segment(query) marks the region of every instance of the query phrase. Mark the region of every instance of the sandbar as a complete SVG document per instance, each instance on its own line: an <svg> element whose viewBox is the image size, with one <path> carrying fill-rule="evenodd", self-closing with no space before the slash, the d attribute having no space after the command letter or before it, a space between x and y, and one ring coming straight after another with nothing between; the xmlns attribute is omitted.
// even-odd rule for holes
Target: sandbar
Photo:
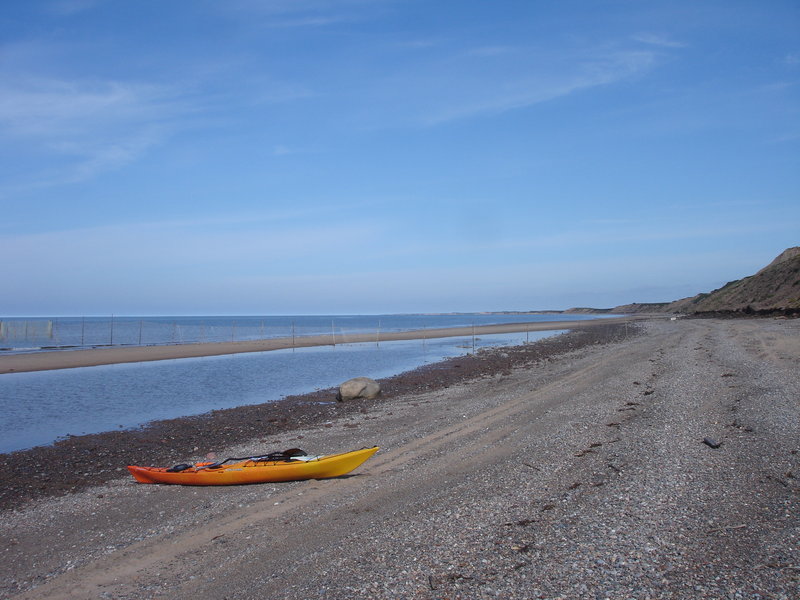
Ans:
<svg viewBox="0 0 800 600"><path fill-rule="evenodd" d="M62 369L125 363L204 357L243 353L350 343L379 342L495 334L581 329L594 327L604 324L626 322L647 317L638 315L574 321L574 320L501 324L374 333L302 336L298 337L283 337L249 341L219 342L145 346L122 346L9 354L0 356L0 374Z"/></svg>

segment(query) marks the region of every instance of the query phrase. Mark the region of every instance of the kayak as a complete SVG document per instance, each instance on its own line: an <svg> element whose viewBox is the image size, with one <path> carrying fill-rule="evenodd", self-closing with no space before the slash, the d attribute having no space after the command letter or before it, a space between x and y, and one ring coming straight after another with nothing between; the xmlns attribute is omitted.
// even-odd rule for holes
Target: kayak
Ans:
<svg viewBox="0 0 800 600"><path fill-rule="evenodd" d="M372 447L344 453L319 456L296 456L275 458L271 455L241 459L228 459L220 463L197 463L193 465L178 465L173 468L132 466L126 467L139 483L153 483L187 485L230 485L331 478L344 475L352 471L372 456L380 448ZM235 460L230 464L224 464L229 460Z"/></svg>

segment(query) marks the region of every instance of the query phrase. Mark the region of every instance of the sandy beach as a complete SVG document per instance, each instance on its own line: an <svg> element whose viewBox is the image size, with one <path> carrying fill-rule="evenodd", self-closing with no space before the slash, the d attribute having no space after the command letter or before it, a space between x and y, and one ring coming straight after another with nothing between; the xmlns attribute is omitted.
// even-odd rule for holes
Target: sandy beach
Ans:
<svg viewBox="0 0 800 600"><path fill-rule="evenodd" d="M551 331L590 328L606 323L632 322L644 317L636 315L583 321L562 321L515 323L469 327L458 327L390 332L289 337L283 337L252 341L199 343L151 346L124 346L0 355L0 374L125 363L223 355L231 354L350 343L409 340L525 332Z"/></svg>
<svg viewBox="0 0 800 600"><path fill-rule="evenodd" d="M157 424L148 431L89 436L2 457L0 596L12 598L216 599L487 598L797 598L800 594L800 320L739 319L642 320L635 325L600 323L523 347L487 350L384 381L385 395L373 401L320 405L332 390L270 406L250 407ZM214 488L140 485L123 472L126 461L167 464L199 459L211 451L223 456L296 446L316 454L380 445L379 453L350 476L329 480Z"/></svg>

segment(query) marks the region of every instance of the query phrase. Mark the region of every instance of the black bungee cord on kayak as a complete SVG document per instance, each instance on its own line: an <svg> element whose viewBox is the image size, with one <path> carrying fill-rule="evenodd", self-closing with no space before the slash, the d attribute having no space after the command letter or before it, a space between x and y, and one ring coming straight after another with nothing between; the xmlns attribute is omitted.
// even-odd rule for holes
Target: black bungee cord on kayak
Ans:
<svg viewBox="0 0 800 600"><path fill-rule="evenodd" d="M264 462L271 461L289 461L293 458L308 455L304 450L297 448L292 448L283 451L270 453L265 455L242 457L231 457L219 462L196 467L196 470L207 469L217 469L229 462L242 461ZM181 472L193 467L196 465L184 464L178 464L166 470L168 472Z"/></svg>

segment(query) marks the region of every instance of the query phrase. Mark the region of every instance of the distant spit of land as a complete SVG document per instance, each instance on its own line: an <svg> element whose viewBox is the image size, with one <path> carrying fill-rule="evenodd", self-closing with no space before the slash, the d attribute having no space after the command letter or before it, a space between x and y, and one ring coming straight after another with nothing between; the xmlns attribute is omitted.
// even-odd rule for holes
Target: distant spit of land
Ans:
<svg viewBox="0 0 800 600"><path fill-rule="evenodd" d="M481 335L580 329L590 328L602 324L625 322L648 317L644 315L636 315L579 321L569 320L561 321L516 323L390 332L340 335L321 335L297 337L284 337L250 341L201 343L152 346L127 346L36 352L0 356L0 374L60 369L102 365L224 355L231 354L350 343L381 342Z"/></svg>

